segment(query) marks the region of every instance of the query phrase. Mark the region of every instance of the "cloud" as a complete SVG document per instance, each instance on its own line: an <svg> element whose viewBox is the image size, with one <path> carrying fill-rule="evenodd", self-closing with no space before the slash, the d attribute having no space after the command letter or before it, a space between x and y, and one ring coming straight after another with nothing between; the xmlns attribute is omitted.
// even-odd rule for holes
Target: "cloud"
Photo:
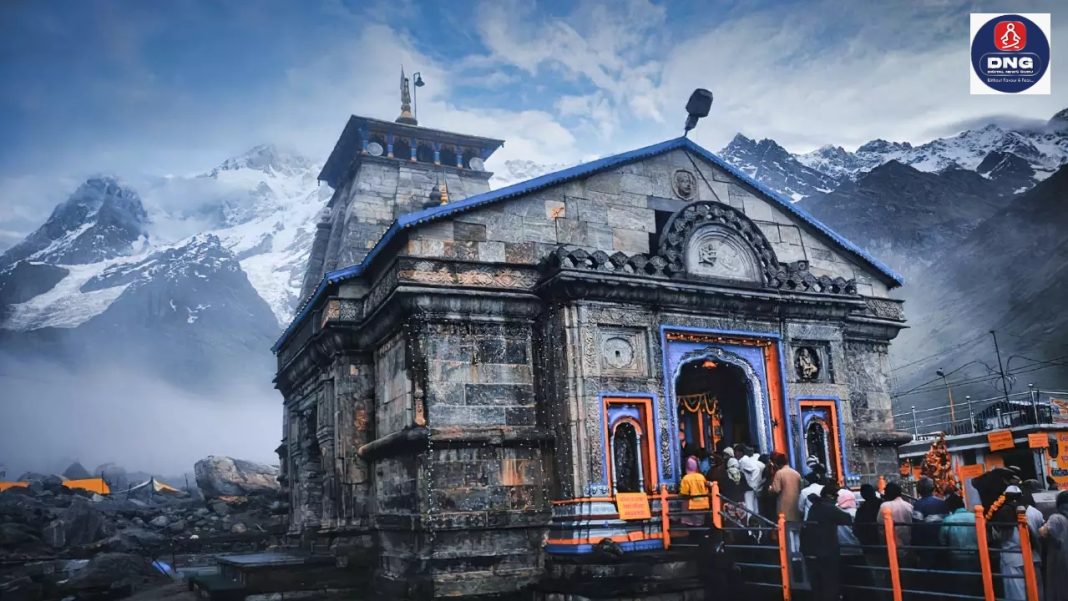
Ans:
<svg viewBox="0 0 1068 601"><path fill-rule="evenodd" d="M4 388L3 417L0 421L0 460L14 475L25 470L52 472L73 460L79 460L89 469L106 462L116 462L128 469L167 474L190 472L195 461L208 455L227 455L267 463L278 463L273 451L282 435L280 398L267 381L259 385L236 385L220 391L210 400L145 376L132 366L99 364L90 369L76 369L48 362L31 362L0 356L0 387Z"/></svg>

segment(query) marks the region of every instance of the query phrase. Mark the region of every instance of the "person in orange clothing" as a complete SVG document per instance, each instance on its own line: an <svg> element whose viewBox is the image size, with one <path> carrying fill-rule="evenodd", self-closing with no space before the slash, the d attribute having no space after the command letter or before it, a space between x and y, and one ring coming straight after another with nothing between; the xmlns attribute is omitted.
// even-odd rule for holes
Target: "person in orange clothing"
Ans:
<svg viewBox="0 0 1068 601"><path fill-rule="evenodd" d="M700 473L696 456L689 456L686 461L686 474L682 480L679 491L680 495L688 497L687 510L692 511L709 510L708 484L704 475ZM683 524L690 526L702 526L705 522L705 514L685 515L681 520Z"/></svg>

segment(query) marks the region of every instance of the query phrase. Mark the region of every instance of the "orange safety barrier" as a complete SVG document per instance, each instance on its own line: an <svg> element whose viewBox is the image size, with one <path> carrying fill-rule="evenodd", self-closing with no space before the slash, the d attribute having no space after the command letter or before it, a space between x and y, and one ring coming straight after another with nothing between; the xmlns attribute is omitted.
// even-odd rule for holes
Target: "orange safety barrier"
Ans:
<svg viewBox="0 0 1068 601"><path fill-rule="evenodd" d="M982 505L977 505L974 507L975 519L975 523L977 542L985 601L995 601L992 571L987 534L987 527L984 512Z"/></svg>
<svg viewBox="0 0 1068 601"><path fill-rule="evenodd" d="M781 570L783 598L784 601L790 601L791 597L787 544L786 521L784 513L779 513L778 520L779 555Z"/></svg>
<svg viewBox="0 0 1068 601"><path fill-rule="evenodd" d="M1025 511L1021 509L1017 511L1017 522L1018 534L1020 542L1020 548L1023 559L1024 576L1028 601L1039 601L1037 581L1037 576L1034 563L1032 560L1032 550L1029 529Z"/></svg>
<svg viewBox="0 0 1068 601"><path fill-rule="evenodd" d="M715 528L723 529L721 507L722 501L719 492L719 482L713 481L710 489L711 501L710 505L712 513L712 522Z"/></svg>
<svg viewBox="0 0 1068 601"><path fill-rule="evenodd" d="M661 523L663 542L663 547L665 551L670 549L671 542L670 538L669 525L668 494L666 485L661 485L660 492L660 501Z"/></svg>
<svg viewBox="0 0 1068 601"><path fill-rule="evenodd" d="M888 558L888 562L891 579L893 597L893 601L902 601L902 589L897 550L896 538L891 510L888 506L882 512L884 529Z"/></svg>

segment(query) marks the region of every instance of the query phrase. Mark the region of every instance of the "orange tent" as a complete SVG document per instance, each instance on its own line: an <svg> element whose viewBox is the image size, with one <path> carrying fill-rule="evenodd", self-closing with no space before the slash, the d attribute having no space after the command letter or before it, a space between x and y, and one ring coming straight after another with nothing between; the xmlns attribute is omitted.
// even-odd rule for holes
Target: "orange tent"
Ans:
<svg viewBox="0 0 1068 601"><path fill-rule="evenodd" d="M70 480L63 481L63 485L68 488L75 489L81 489L103 495L110 494L110 489L105 481L100 477L82 479Z"/></svg>
<svg viewBox="0 0 1068 601"><path fill-rule="evenodd" d="M29 482L23 481L4 481L0 483L0 493L10 488L24 488L28 487Z"/></svg>

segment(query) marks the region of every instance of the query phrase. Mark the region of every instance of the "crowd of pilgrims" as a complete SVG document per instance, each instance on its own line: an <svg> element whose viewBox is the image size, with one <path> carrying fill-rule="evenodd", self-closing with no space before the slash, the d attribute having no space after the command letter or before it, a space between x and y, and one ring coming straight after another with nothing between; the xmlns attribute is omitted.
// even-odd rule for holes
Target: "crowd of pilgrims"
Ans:
<svg viewBox="0 0 1068 601"><path fill-rule="evenodd" d="M926 476L915 482L916 498L905 494L899 482L888 482L881 493L868 483L860 487L859 494L838 485L820 462L809 460L804 475L789 465L786 455L776 452L765 456L742 444L711 454L686 447L686 473L680 485L680 495L689 497L687 510L709 510L708 492L710 483L715 481L725 503L723 511L732 524L752 525L758 515L775 524L779 514L801 527L789 528L792 548L799 543L815 599L859 599L872 596L871 588L842 588L842 584L890 589L883 511L891 512L900 569L904 588L982 597L975 515L955 489L936 494L935 482ZM987 508L994 504L1003 508L989 522L989 547L997 550L992 563L1000 599L1026 600L1024 561L1034 562L1038 578L1039 599L1046 601L1068 601L1068 490L1058 493L1054 510L1047 519L1035 505L1033 494L1044 489L1037 480L1022 481L1016 468L996 468L973 482ZM1017 508L1024 508L1033 556L1023 558L1016 517ZM695 513L683 516L682 523L692 526L705 525L704 514Z"/></svg>

